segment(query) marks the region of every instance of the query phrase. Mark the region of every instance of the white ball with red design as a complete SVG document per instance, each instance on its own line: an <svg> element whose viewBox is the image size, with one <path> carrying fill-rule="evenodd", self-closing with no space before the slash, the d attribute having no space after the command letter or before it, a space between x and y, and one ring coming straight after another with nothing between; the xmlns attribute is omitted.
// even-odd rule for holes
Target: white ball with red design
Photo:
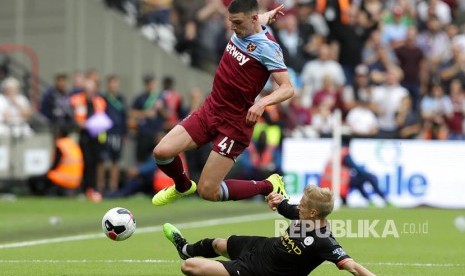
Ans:
<svg viewBox="0 0 465 276"><path fill-rule="evenodd" d="M122 241L127 239L135 232L136 226L136 221L132 212L127 209L120 207L116 207L109 210L103 217L102 222L102 226L103 230L107 237L115 241Z"/></svg>

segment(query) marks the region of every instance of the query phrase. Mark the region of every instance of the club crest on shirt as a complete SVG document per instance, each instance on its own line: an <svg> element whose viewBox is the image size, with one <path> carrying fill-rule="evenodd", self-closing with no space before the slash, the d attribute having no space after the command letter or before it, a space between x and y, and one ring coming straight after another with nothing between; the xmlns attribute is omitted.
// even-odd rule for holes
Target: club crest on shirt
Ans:
<svg viewBox="0 0 465 276"><path fill-rule="evenodd" d="M257 47L254 43L250 42L247 47L247 51L249 52L253 52Z"/></svg>

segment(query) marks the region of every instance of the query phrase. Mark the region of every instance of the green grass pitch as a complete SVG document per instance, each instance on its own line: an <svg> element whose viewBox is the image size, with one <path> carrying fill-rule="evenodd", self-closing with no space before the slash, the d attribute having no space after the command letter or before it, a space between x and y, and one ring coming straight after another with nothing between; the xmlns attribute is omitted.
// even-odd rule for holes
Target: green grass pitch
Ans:
<svg viewBox="0 0 465 276"><path fill-rule="evenodd" d="M194 198L185 199L165 207L152 207L149 198L142 197L104 202L97 204L75 199L21 198L15 201L0 201L0 275L181 275L180 268L181 262L175 250L162 234L161 225L167 221L181 227L186 238L192 242L205 237L226 237L232 234L271 236L275 234L275 221L281 217L269 210L264 202L252 201L213 203ZM460 215L465 215L465 210L444 210L428 208L402 209L351 209L343 208L331 214L330 219L344 223L345 235L336 238L350 256L378 275L465 275L464 249L465 235L454 228L454 219ZM101 229L101 218L108 209L119 206L127 208L134 212L137 222L137 232L126 241L115 242L103 236ZM333 264L325 263L314 271L311 275L350 275L346 272L340 272ZM379 221L369 229L362 223L372 223ZM50 223L52 217L56 217L55 223ZM346 229L350 222L351 230ZM392 233L397 230L397 237ZM380 236L375 237L373 231Z"/></svg>

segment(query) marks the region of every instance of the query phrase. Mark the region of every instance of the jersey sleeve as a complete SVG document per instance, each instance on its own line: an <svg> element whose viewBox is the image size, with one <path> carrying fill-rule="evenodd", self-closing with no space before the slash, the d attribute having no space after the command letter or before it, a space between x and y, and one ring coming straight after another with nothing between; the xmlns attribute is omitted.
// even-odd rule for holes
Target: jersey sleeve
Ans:
<svg viewBox="0 0 465 276"><path fill-rule="evenodd" d="M321 257L325 260L333 263L340 269L341 269L343 264L350 260L352 260L350 256L349 256L332 236L326 239L325 242L320 251L320 257Z"/></svg>
<svg viewBox="0 0 465 276"><path fill-rule="evenodd" d="M269 72L274 72L287 71L287 66L285 65L282 50L278 44L274 42L269 42L263 49L261 55L261 63L266 67Z"/></svg>
<svg viewBox="0 0 465 276"><path fill-rule="evenodd" d="M289 219L294 220L299 219L299 213L296 205L293 205L289 204L287 199L285 199L278 205L277 209L279 214Z"/></svg>

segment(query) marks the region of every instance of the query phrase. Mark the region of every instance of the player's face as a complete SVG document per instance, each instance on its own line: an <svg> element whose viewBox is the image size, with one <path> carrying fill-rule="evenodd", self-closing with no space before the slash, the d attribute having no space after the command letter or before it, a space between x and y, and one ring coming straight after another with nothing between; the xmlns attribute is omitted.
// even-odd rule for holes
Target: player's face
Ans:
<svg viewBox="0 0 465 276"><path fill-rule="evenodd" d="M298 204L299 215L300 219L312 219L314 216L314 209L309 208L309 199L305 198L307 197L302 197L302 198L299 205Z"/></svg>
<svg viewBox="0 0 465 276"><path fill-rule="evenodd" d="M229 20L231 23L231 29L236 33L237 37L242 38L244 38L252 34L254 30L255 24L256 23L258 19L258 15L256 14L246 14L242 12L240 13L235 13L229 14Z"/></svg>

